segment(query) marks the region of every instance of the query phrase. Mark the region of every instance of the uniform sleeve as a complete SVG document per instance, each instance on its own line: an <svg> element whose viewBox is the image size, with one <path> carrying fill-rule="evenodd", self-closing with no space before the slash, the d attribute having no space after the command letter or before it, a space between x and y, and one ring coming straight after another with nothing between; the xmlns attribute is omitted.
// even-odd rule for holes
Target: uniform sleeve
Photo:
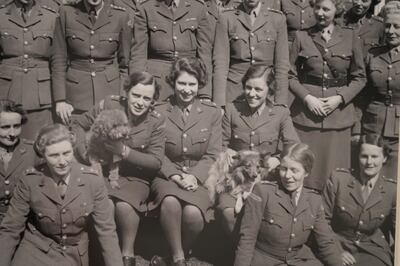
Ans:
<svg viewBox="0 0 400 266"><path fill-rule="evenodd" d="M342 96L345 105L349 104L354 97L362 90L366 83L366 77L365 72L364 59L362 47L360 39L357 38L356 32L353 31L353 38L352 57L350 65L350 82L348 86L344 86L338 89L337 94Z"/></svg>
<svg viewBox="0 0 400 266"><path fill-rule="evenodd" d="M0 238L1 248L0 265L11 265L11 261L14 253L17 247L20 242L21 233L25 230L26 226L26 222L30 211L30 188L25 182L24 178L21 178L14 191L13 197L11 199L10 205L8 210L0 226Z"/></svg>
<svg viewBox="0 0 400 266"><path fill-rule="evenodd" d="M280 137L284 145L295 143L300 141L296 131L293 125L292 119L291 119L289 110L286 107L283 112L284 112L280 126Z"/></svg>
<svg viewBox="0 0 400 266"><path fill-rule="evenodd" d="M326 185L323 192L323 201L325 212L326 219L328 220L329 224L331 224L332 219L333 215L333 211L335 206L336 196L336 192L338 188L338 184L334 181L334 177L332 174L331 176L327 181Z"/></svg>
<svg viewBox="0 0 400 266"><path fill-rule="evenodd" d="M267 202L266 195L262 195L261 189L259 184L254 187L253 196L249 196L246 200L246 203L244 207L244 213L241 224L239 237L239 241L235 255L234 266L250 266L252 259L254 255L255 246L260 227L262 220L265 207Z"/></svg>
<svg viewBox="0 0 400 266"><path fill-rule="evenodd" d="M160 171L163 177L164 177L167 179L174 175L181 175L182 171L180 167L178 169L178 166L174 163L166 156L164 156L163 159L161 169Z"/></svg>
<svg viewBox="0 0 400 266"><path fill-rule="evenodd" d="M126 12L121 20L120 20L122 24L121 26L121 30L119 34L120 46L119 44L118 51L118 59L120 75L121 83L121 89L128 75L128 69L130 57L130 51L132 39L132 33L133 35L132 28L128 25L132 25L133 22L132 22L130 17L128 13ZM121 91L123 91L122 88Z"/></svg>
<svg viewBox="0 0 400 266"><path fill-rule="evenodd" d="M121 252L120 251L114 218L112 206L108 196L107 190L104 183L104 178L96 178L91 179L95 184L93 190L94 204L92 216L94 221L94 226L97 233L98 238L102 248L102 253L104 260L106 266L121 266L123 265Z"/></svg>
<svg viewBox="0 0 400 266"><path fill-rule="evenodd" d="M288 39L286 20L285 16L281 15L277 23L276 28L278 30L277 35L277 41L275 46L274 59L275 77L277 84L277 90L275 94L275 103L288 104L288 80L289 62Z"/></svg>
<svg viewBox="0 0 400 266"><path fill-rule="evenodd" d="M229 55L230 47L228 32L228 23L227 14L222 13L217 23L213 53L214 70L213 77L213 100L217 105L221 106L225 106L226 102L226 87L229 68L230 54Z"/></svg>
<svg viewBox="0 0 400 266"><path fill-rule="evenodd" d="M231 130L232 124L231 126L232 120L232 109L230 104L229 103L226 107L222 120L222 145L224 149L228 148L231 140L232 128Z"/></svg>
<svg viewBox="0 0 400 266"><path fill-rule="evenodd" d="M53 44L52 48L53 50L52 75L52 90L54 102L65 101L66 99L66 82L67 60L67 46L65 36L65 20L66 18L64 10L61 8L59 15L56 20Z"/></svg>
<svg viewBox="0 0 400 266"><path fill-rule="evenodd" d="M214 120L212 121L211 128L212 129L211 134L206 152L194 167L190 168L188 172L189 174L193 174L201 183L204 183L208 177L208 172L212 164L216 159L221 151L222 145L222 132L221 121L222 117L221 113L220 108L215 108L213 115Z"/></svg>
<svg viewBox="0 0 400 266"><path fill-rule="evenodd" d="M161 168L161 164L164 156L165 142L165 133L166 135L165 128L166 120L164 116L160 116L162 117L157 118L157 122L154 125L150 138L150 143L148 149L144 153L134 149L131 149L128 156L125 160L134 165L145 168L149 170L155 171L159 171Z"/></svg>
<svg viewBox="0 0 400 266"><path fill-rule="evenodd" d="M329 266L338 266L342 265L341 254L341 250L339 244L336 240L335 235L330 226L325 218L324 208L321 201L320 197L318 197L320 203L316 214L316 218L313 231L318 247L320 258L324 264L324 265Z"/></svg>
<svg viewBox="0 0 400 266"><path fill-rule="evenodd" d="M139 5L136 13L133 34L133 41L131 47L131 59L129 65L129 73L132 73L136 71L145 71L146 69L148 54L148 45L149 39L148 37L147 18L145 9L140 5Z"/></svg>
<svg viewBox="0 0 400 266"><path fill-rule="evenodd" d="M206 86L199 90L199 98L205 98L212 99L212 59L212 40L215 36L211 36L213 31L211 27L211 23L208 18L207 9L204 3L201 13L201 18L199 22L199 26L197 31L196 36L198 55L201 60L205 64L208 76L206 77L208 78Z"/></svg>
<svg viewBox="0 0 400 266"><path fill-rule="evenodd" d="M296 33L296 36L294 41L291 47L290 58L289 80L289 86L294 95L304 101L305 96L306 96L310 93L299 81L298 76L299 74L297 70L298 70L300 62L298 60L298 55L301 50L301 37L302 35Z"/></svg>

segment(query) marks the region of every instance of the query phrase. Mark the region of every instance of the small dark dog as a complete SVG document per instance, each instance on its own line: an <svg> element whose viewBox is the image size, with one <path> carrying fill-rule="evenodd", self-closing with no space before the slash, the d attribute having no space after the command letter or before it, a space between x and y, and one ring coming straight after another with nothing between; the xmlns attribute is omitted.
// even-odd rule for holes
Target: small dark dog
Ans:
<svg viewBox="0 0 400 266"><path fill-rule="evenodd" d="M123 111L116 109L111 110L104 110L97 116L89 132L89 137L87 154L92 165L99 164L109 170L109 180L118 180L118 164L121 159L119 156L114 155L104 148L104 142L108 140L118 140L129 139L130 129L128 125L128 119L126 115Z"/></svg>

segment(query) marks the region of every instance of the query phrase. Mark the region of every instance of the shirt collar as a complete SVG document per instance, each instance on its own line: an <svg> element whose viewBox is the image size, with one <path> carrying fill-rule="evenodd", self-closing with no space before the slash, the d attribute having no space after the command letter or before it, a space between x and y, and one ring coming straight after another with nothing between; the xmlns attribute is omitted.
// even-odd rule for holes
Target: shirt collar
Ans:
<svg viewBox="0 0 400 266"><path fill-rule="evenodd" d="M102 1L100 5L96 6L95 5L96 15L97 17L103 8L104 6L104 1ZM87 13L89 13L91 8L91 7L85 0L84 3Z"/></svg>
<svg viewBox="0 0 400 266"><path fill-rule="evenodd" d="M322 29L322 33L326 33L326 32L331 35L333 32L334 28L334 24L333 23L328 26Z"/></svg>
<svg viewBox="0 0 400 266"><path fill-rule="evenodd" d="M70 173L66 178L62 179L56 178L54 178L54 182L58 185L60 182L66 185L68 185L70 180Z"/></svg>
<svg viewBox="0 0 400 266"><path fill-rule="evenodd" d="M258 6L252 9L250 9L245 5L243 5L244 9L245 9L246 13L251 14L251 12L255 11L254 12L256 17L258 17L259 13L261 9L261 4L262 6L261 0L258 5L256 5Z"/></svg>

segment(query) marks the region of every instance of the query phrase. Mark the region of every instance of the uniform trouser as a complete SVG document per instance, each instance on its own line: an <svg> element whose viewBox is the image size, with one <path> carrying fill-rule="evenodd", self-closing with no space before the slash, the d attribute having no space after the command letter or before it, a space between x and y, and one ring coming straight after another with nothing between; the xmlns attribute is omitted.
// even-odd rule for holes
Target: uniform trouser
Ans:
<svg viewBox="0 0 400 266"><path fill-rule="evenodd" d="M48 109L37 110L27 111L27 123L23 125L21 135L21 137L26 139L35 140L36 137L39 130L46 125L53 123L51 108L46 108Z"/></svg>
<svg viewBox="0 0 400 266"><path fill-rule="evenodd" d="M386 146L390 147L390 152L386 162L383 167L382 171L385 176L391 179L397 179L399 175L398 172L398 158L399 142L398 138L392 138L384 137L383 139Z"/></svg>

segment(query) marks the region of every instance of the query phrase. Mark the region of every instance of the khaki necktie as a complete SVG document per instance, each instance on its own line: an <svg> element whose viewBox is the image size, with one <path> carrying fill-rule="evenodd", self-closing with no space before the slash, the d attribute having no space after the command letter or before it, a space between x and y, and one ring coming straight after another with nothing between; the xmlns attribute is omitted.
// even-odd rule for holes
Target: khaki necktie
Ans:
<svg viewBox="0 0 400 266"><path fill-rule="evenodd" d="M189 111L188 108L184 108L182 111L182 119L184 123L186 123L189 115Z"/></svg>
<svg viewBox="0 0 400 266"><path fill-rule="evenodd" d="M293 206L297 206L297 197L298 191L293 191L291 195L291 201L293 205Z"/></svg>
<svg viewBox="0 0 400 266"><path fill-rule="evenodd" d="M174 0L173 0L171 4L171 10L174 12L177 10L178 6L176 1Z"/></svg>
<svg viewBox="0 0 400 266"><path fill-rule="evenodd" d="M253 10L252 12L251 10L250 17L251 25L254 25L256 18L257 15L255 10Z"/></svg>
<svg viewBox="0 0 400 266"><path fill-rule="evenodd" d="M91 7L89 13L89 20L91 21L92 25L94 25L96 21L96 9L93 7Z"/></svg>
<svg viewBox="0 0 400 266"><path fill-rule="evenodd" d="M58 181L57 185L57 189L61 198L64 199L67 189L67 185L64 180L59 180L61 181Z"/></svg>
<svg viewBox="0 0 400 266"><path fill-rule="evenodd" d="M331 38L331 35L329 31L327 30L323 30L321 34L322 37L325 42L328 43Z"/></svg>
<svg viewBox="0 0 400 266"><path fill-rule="evenodd" d="M28 12L27 14L26 8L24 5L21 9L21 14L22 18L25 23L27 22Z"/></svg>
<svg viewBox="0 0 400 266"><path fill-rule="evenodd" d="M366 203L369 197L371 188L372 186L372 184L368 181L366 185L362 188L362 196L364 203Z"/></svg>

